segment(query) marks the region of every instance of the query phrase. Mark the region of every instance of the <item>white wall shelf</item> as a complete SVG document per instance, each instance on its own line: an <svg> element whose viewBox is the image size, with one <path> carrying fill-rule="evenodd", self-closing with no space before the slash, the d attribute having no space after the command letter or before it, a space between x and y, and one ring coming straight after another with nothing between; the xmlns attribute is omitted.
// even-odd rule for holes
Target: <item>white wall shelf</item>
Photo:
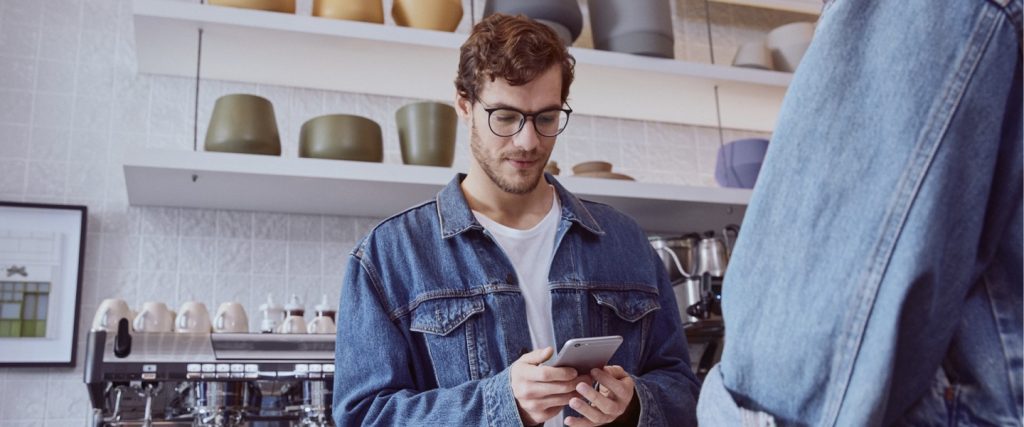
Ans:
<svg viewBox="0 0 1024 427"><path fill-rule="evenodd" d="M447 101L454 100L453 82L458 62L458 50L467 35L279 13L159 0L134 0L134 24L139 72L178 76L195 77L199 29L204 30L200 75L204 78ZM639 56L572 47L571 51L577 60L577 72L570 99L572 107L580 114L717 127L714 90L718 86L723 127L770 132L792 74Z"/></svg>
<svg viewBox="0 0 1024 427"><path fill-rule="evenodd" d="M225 153L197 152L178 150L135 148L127 153L124 166L129 204L141 206L160 206L352 216L386 217L433 197L456 173L455 169L432 167ZM727 224L741 222L751 191L747 190L684 186L563 176L557 179L581 198L609 204L634 217L646 231L676 233L717 229Z"/></svg>
<svg viewBox="0 0 1024 427"><path fill-rule="evenodd" d="M779 10L814 15L819 15L823 4L823 0L710 0L715 2L740 5L768 9Z"/></svg>

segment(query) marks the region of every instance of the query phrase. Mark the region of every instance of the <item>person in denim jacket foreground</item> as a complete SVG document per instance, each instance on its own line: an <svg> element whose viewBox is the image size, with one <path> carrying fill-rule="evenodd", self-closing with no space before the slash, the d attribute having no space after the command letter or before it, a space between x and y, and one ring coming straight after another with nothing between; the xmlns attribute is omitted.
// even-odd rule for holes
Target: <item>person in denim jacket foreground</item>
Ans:
<svg viewBox="0 0 1024 427"><path fill-rule="evenodd" d="M543 170L571 111L566 103L575 63L552 30L527 18L493 15L478 23L462 48L456 85L458 114L471 131L472 162L468 175L459 174L433 199L381 222L358 244L349 258L339 308L333 411L338 426L371 425L517 426L524 425L562 425L562 411L571 426L614 424L654 426L694 426L698 382L692 373L680 319L666 272L637 223L609 206L576 198ZM621 335L625 340L605 369L583 372L540 365L569 338ZM600 392L590 386L597 380Z"/></svg>
<svg viewBox="0 0 1024 427"><path fill-rule="evenodd" d="M1024 417L1022 317L1022 200L1022 0L831 0L822 13L816 33L789 88L729 266L722 297L727 339L720 364L708 373L700 396L701 426L873 426L880 425L947 426L1020 426Z"/></svg>

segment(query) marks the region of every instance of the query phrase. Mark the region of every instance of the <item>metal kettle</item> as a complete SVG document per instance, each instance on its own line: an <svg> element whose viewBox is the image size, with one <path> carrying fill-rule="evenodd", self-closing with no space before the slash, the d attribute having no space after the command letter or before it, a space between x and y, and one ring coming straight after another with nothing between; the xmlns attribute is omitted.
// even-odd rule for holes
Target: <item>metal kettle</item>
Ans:
<svg viewBox="0 0 1024 427"><path fill-rule="evenodd" d="M664 266L668 272L670 281L674 283L681 279L687 279L694 276L697 262L697 247L701 236L693 232L679 237L663 237L657 236L648 238L650 243L661 259Z"/></svg>
<svg viewBox="0 0 1024 427"><path fill-rule="evenodd" d="M697 260L697 249L700 238L700 234L691 233L677 237L666 237L656 236L648 238L650 243L660 258L669 275L678 309L681 314L684 325L699 322L699 318L692 316L687 316L686 312L687 308L699 302L701 298L699 276L695 275Z"/></svg>
<svg viewBox="0 0 1024 427"><path fill-rule="evenodd" d="M702 239L698 242L697 257L697 269L694 273L699 276L701 276L707 273L714 277L720 278L724 276L726 271L731 251L739 232L739 226L735 225L728 225L722 231L722 235L724 239L716 237L715 231L708 231L704 233Z"/></svg>

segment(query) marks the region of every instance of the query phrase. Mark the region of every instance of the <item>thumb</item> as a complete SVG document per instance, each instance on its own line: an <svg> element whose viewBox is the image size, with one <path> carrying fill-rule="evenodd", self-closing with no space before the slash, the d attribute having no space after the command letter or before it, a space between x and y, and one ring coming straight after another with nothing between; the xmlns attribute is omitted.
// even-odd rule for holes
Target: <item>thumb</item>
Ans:
<svg viewBox="0 0 1024 427"><path fill-rule="evenodd" d="M616 365L609 365L604 367L604 370L617 379L622 379L630 375L620 366Z"/></svg>
<svg viewBox="0 0 1024 427"><path fill-rule="evenodd" d="M553 351L552 347L548 346L540 349L536 349L520 357L519 361L529 364L534 365L538 365L544 362L549 359L552 355Z"/></svg>

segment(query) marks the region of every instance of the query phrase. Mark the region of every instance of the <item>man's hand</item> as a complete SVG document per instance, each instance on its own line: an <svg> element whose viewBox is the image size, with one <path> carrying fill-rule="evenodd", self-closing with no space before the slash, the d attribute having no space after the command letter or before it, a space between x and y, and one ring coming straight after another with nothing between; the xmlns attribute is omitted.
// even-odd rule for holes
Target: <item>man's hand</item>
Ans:
<svg viewBox="0 0 1024 427"><path fill-rule="evenodd" d="M524 425L535 425L543 423L560 412L565 405L576 396L577 384L591 382L589 375L578 376L574 368L539 366L552 356L553 350L550 346L524 354L510 366L511 387Z"/></svg>
<svg viewBox="0 0 1024 427"><path fill-rule="evenodd" d="M634 397L635 387L634 380L619 366L607 366L602 369L593 369L590 373L595 380L600 384L600 391L596 390L587 383L581 383L576 386L576 391L590 402L590 404L579 398L572 398L569 403L570 407L586 418L566 417L565 424L574 427L585 427L596 426L610 423L625 413Z"/></svg>

